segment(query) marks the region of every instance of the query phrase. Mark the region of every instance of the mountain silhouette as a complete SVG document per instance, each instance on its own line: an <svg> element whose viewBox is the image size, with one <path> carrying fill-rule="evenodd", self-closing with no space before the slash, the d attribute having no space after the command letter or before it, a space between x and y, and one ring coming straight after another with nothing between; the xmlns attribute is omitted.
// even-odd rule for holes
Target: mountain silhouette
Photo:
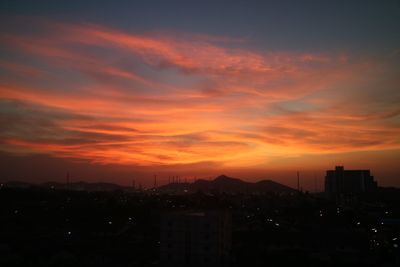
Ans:
<svg viewBox="0 0 400 267"><path fill-rule="evenodd" d="M199 191L208 192L214 192L237 193L291 193L297 191L294 189L289 187L273 181L269 180L263 180L255 183L251 182L247 182L237 178L229 177L225 175L221 175L212 180L206 180L202 179L198 180L193 183L173 183L162 186L157 189L160 191L166 191L179 193L180 191L185 192L195 192Z"/></svg>
<svg viewBox="0 0 400 267"><path fill-rule="evenodd" d="M130 187L127 187L111 183L100 182L94 183L80 181L69 183L69 184L51 181L38 184L34 184L25 182L15 181L9 181L4 184L5 187L16 188L26 188L35 187L51 189L63 190L86 191L107 191L124 190Z"/></svg>
<svg viewBox="0 0 400 267"><path fill-rule="evenodd" d="M251 194L256 193L293 193L297 190L271 180L263 180L256 182L247 182L240 179L231 177L225 175L221 175L212 180L199 179L193 183L171 183L158 187L156 191L167 193L193 193L201 191L207 193L225 192L226 193L247 193ZM11 181L4 184L4 186L18 188L41 187L52 189L82 191L106 191L125 190L129 191L133 188L110 183L99 182L97 183L92 183L80 181L69 183L69 184L57 182L47 182L39 184L34 184L18 181Z"/></svg>

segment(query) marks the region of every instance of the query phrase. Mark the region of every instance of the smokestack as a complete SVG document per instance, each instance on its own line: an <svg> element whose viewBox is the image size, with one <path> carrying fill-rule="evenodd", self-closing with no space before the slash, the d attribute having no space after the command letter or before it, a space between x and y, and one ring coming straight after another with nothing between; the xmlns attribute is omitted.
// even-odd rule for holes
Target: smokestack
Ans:
<svg viewBox="0 0 400 267"><path fill-rule="evenodd" d="M70 183L70 175L68 170L66 176L66 182L68 186Z"/></svg>
<svg viewBox="0 0 400 267"><path fill-rule="evenodd" d="M300 192L300 178L299 171L297 171L297 191Z"/></svg>
<svg viewBox="0 0 400 267"><path fill-rule="evenodd" d="M314 173L314 178L315 188L315 192L319 191L318 190L318 185L317 178L315 172Z"/></svg>
<svg viewBox="0 0 400 267"><path fill-rule="evenodd" d="M158 188L157 187L157 175L154 175L154 189Z"/></svg>

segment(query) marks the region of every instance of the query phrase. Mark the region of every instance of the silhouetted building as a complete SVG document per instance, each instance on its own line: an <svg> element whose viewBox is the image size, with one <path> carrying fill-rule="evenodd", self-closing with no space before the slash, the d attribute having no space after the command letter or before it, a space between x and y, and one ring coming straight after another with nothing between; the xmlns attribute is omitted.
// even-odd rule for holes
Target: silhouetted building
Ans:
<svg viewBox="0 0 400 267"><path fill-rule="evenodd" d="M162 266L229 266L231 246L231 236L232 232L231 225L231 214L227 211L217 211L195 212L183 211L164 214L161 219L161 240L160 255Z"/></svg>
<svg viewBox="0 0 400 267"><path fill-rule="evenodd" d="M336 166L334 170L329 170L326 172L325 183L325 193L330 194L351 194L356 193L371 192L376 190L377 186L376 180L374 182L374 177L370 175L370 170L344 170L344 166Z"/></svg>

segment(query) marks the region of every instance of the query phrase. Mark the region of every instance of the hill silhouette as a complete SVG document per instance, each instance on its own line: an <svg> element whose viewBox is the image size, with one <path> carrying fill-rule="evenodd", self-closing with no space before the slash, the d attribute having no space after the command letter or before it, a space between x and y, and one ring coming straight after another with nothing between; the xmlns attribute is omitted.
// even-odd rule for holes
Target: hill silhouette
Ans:
<svg viewBox="0 0 400 267"><path fill-rule="evenodd" d="M167 193L194 193L199 191L207 193L223 192L228 193L292 193L297 191L292 188L270 180L263 180L256 182L247 182L240 179L231 177L225 175L221 175L212 180L199 179L193 183L171 183L158 187L156 191ZM69 184L57 182L47 182L39 184L34 184L18 181L5 182L4 186L18 188L41 187L62 190L87 191L99 191L132 190L132 188L111 183L106 183L102 182L92 183L80 181L69 183Z"/></svg>
<svg viewBox="0 0 400 267"><path fill-rule="evenodd" d="M192 183L172 183L156 188L160 191L173 192L185 191L186 192L194 192L198 191L209 192L215 192L238 193L291 193L297 191L292 188L270 180L264 180L257 182L247 182L240 179L231 177L225 175L221 175L212 180L208 180L200 179Z"/></svg>

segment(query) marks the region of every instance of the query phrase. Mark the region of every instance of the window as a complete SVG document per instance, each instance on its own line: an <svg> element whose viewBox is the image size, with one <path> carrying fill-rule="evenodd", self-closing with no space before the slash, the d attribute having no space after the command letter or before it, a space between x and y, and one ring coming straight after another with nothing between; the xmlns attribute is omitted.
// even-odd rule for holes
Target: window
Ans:
<svg viewBox="0 0 400 267"><path fill-rule="evenodd" d="M207 231L207 234L206 232L204 236L205 240L209 240L210 239L210 235Z"/></svg>

